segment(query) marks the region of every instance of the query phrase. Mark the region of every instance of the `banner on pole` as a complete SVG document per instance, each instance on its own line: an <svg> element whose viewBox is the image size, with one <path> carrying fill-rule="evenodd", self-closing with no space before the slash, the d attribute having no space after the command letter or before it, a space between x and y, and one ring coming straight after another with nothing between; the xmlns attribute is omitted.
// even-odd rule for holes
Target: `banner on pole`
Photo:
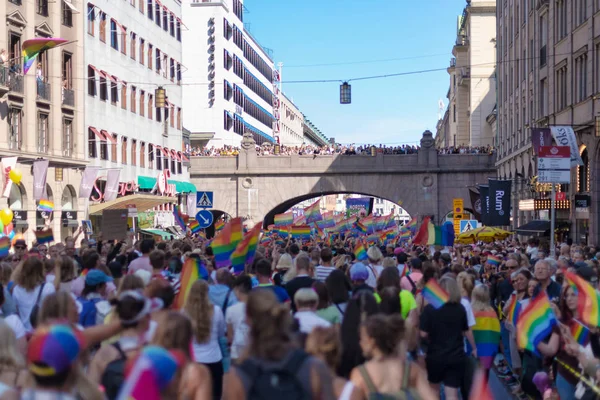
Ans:
<svg viewBox="0 0 600 400"><path fill-rule="evenodd" d="M481 221L483 225L489 225L489 185L479 185L478 188L479 188L481 208Z"/></svg>
<svg viewBox="0 0 600 400"><path fill-rule="evenodd" d="M488 226L506 226L510 225L511 195L511 188L512 180L495 180L489 179L489 191Z"/></svg>

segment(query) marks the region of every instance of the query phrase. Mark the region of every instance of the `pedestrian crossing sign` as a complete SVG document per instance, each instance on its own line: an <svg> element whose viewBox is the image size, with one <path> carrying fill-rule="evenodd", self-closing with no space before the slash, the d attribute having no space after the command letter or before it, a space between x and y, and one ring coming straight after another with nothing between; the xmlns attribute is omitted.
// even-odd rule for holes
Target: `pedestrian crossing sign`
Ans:
<svg viewBox="0 0 600 400"><path fill-rule="evenodd" d="M197 192L197 202L196 207L199 208L212 208L213 206L213 192Z"/></svg>
<svg viewBox="0 0 600 400"><path fill-rule="evenodd" d="M478 221L476 220L461 220L460 223L460 233L464 233L475 229L478 227Z"/></svg>

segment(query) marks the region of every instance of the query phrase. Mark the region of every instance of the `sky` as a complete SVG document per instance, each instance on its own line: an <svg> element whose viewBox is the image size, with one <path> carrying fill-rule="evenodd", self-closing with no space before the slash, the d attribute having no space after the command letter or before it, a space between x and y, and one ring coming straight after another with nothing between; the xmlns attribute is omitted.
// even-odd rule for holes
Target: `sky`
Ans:
<svg viewBox="0 0 600 400"><path fill-rule="evenodd" d="M449 66L452 48L456 38L457 16L461 14L466 2L460 0L245 0L246 11L244 21L246 27L261 45L272 50L274 63L284 63L282 74L283 91L316 126L328 137L334 137L337 143L382 144L393 146L400 144L417 144L426 128L435 134L440 98L447 107L446 95L449 85L449 76L445 70L427 73L352 82L352 105L339 104L339 84L353 78L444 68ZM340 80L333 83L285 83L291 81L324 80Z"/></svg>

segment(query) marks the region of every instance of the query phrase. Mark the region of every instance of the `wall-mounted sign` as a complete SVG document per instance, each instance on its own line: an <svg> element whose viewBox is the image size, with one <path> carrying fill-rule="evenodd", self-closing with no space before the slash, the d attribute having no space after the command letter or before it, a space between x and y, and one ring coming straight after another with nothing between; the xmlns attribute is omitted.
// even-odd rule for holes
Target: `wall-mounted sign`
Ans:
<svg viewBox="0 0 600 400"><path fill-rule="evenodd" d="M48 219L53 220L54 216L54 212L42 211L38 211L40 210L36 211L36 219L41 219L46 220Z"/></svg>
<svg viewBox="0 0 600 400"><path fill-rule="evenodd" d="M71 221L73 220L77 220L77 211L62 211L61 214L61 219L63 220L67 220Z"/></svg>
<svg viewBox="0 0 600 400"><path fill-rule="evenodd" d="M566 146L539 146L538 167L538 181L544 183L570 183L571 153L570 147Z"/></svg>
<svg viewBox="0 0 600 400"><path fill-rule="evenodd" d="M27 211L21 210L13 210L13 221L26 221L27 219Z"/></svg>
<svg viewBox="0 0 600 400"><path fill-rule="evenodd" d="M591 205L591 197L588 195L575 195L575 207L578 208L589 208Z"/></svg>

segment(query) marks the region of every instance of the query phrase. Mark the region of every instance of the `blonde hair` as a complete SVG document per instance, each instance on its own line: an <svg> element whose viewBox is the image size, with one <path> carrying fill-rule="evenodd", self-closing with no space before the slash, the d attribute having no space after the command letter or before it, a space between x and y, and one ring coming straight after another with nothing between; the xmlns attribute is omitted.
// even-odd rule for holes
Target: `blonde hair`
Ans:
<svg viewBox="0 0 600 400"><path fill-rule="evenodd" d="M461 291L461 295L470 299L472 292L474 288L474 277L470 274L464 271L458 274L457 278L457 282Z"/></svg>
<svg viewBox="0 0 600 400"><path fill-rule="evenodd" d="M459 287L457 282L453 277L445 276L440 279L439 283L442 288L449 294L449 303L460 303L461 299L461 295Z"/></svg>
<svg viewBox="0 0 600 400"><path fill-rule="evenodd" d="M195 338L198 344L207 342L210 338L214 308L209 299L208 294L209 287L208 283L203 280L197 280L192 286L183 309L191 320Z"/></svg>
<svg viewBox="0 0 600 400"><path fill-rule="evenodd" d="M387 257L383 259L382 265L384 268L387 267L396 267L396 261L391 257Z"/></svg>
<svg viewBox="0 0 600 400"><path fill-rule="evenodd" d="M321 359L331 370L335 370L338 366L341 359L342 348L338 330L333 326L328 328L322 327L315 327L308 336L306 342L306 351L310 354Z"/></svg>
<svg viewBox="0 0 600 400"><path fill-rule="evenodd" d="M311 307L316 306L319 302L319 297L315 290L311 288L300 288L295 294L293 300L297 308Z"/></svg>
<svg viewBox="0 0 600 400"><path fill-rule="evenodd" d="M6 368L6 369L17 370L24 367L25 365L24 359L17 349L17 340L15 334L8 324L2 319L0 319L0 371Z"/></svg>
<svg viewBox="0 0 600 400"><path fill-rule="evenodd" d="M374 263L378 263L383 258L383 254L381 253L380 249L374 246L371 246L368 250L367 252L367 256L370 262Z"/></svg>
<svg viewBox="0 0 600 400"><path fill-rule="evenodd" d="M192 325L190 319L182 313L173 311L169 311L158 324L151 343L170 350L176 349L181 351L190 359L192 359L192 355L190 352L190 348L189 344L194 336Z"/></svg>
<svg viewBox="0 0 600 400"><path fill-rule="evenodd" d="M293 261L291 255L290 255L286 253L281 255L280 256L276 265L276 269L278 270L282 269L287 270L291 269L293 265Z"/></svg>
<svg viewBox="0 0 600 400"><path fill-rule="evenodd" d="M485 285L478 285L473 289L471 297L471 305L474 312L479 311L485 311L491 309L490 302L490 296L488 287Z"/></svg>

